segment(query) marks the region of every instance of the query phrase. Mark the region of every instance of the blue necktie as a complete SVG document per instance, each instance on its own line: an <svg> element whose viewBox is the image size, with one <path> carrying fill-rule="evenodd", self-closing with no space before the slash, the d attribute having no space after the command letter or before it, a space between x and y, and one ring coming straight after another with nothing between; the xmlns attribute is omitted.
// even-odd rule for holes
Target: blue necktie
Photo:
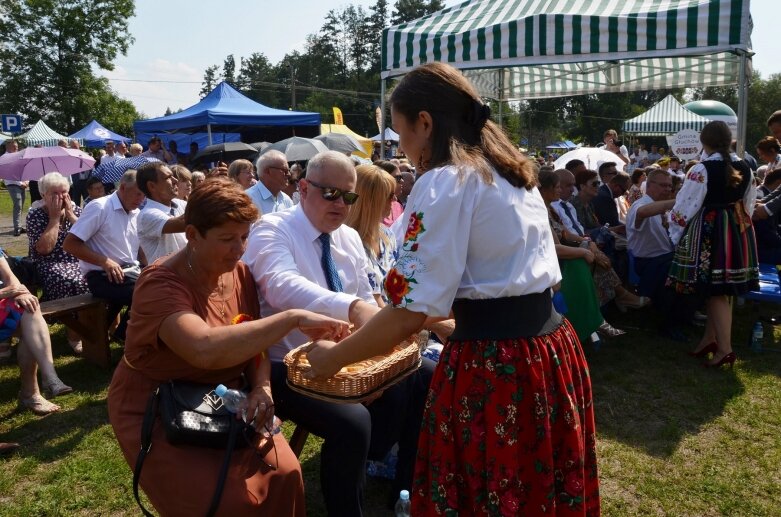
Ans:
<svg viewBox="0 0 781 517"><path fill-rule="evenodd" d="M571 222L573 227L580 237L584 235L578 223L573 216L569 208L566 203L562 201L560 205Z"/></svg>
<svg viewBox="0 0 781 517"><path fill-rule="evenodd" d="M331 249L330 234L324 233L318 237L322 244L322 249L321 264L325 275L329 290L336 292L343 292L343 287L331 255Z"/></svg>

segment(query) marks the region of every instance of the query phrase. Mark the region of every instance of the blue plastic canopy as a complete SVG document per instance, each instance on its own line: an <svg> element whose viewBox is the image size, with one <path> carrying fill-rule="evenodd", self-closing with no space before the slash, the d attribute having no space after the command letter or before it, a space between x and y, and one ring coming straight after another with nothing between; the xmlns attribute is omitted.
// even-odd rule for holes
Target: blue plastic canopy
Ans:
<svg viewBox="0 0 781 517"><path fill-rule="evenodd" d="M130 138L120 135L109 130L94 119L80 130L68 137L71 139L75 139L83 141L86 147L104 147L107 140L115 142L123 141L128 144L132 142Z"/></svg>
<svg viewBox="0 0 781 517"><path fill-rule="evenodd" d="M252 100L245 96L225 82L222 82L203 99L198 103L180 112L168 116L151 119L134 121L134 129L137 134L145 133L180 132L184 133L210 132L218 126L225 132L224 126L319 126L321 122L320 113L290 111L271 108Z"/></svg>

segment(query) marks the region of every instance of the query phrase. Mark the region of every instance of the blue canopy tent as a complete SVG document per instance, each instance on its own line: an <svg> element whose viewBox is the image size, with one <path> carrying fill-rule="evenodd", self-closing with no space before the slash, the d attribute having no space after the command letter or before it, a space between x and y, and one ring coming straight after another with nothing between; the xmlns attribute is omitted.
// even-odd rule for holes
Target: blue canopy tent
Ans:
<svg viewBox="0 0 781 517"><path fill-rule="evenodd" d="M104 147L107 140L118 142L122 141L129 145L132 141L130 138L120 135L109 130L93 119L90 123L75 133L70 135L69 138L83 141L86 147Z"/></svg>
<svg viewBox="0 0 781 517"><path fill-rule="evenodd" d="M319 113L290 111L271 108L250 99L242 94L227 83L222 82L198 103L180 112L168 116L134 122L134 129L137 135L152 134L162 137L166 133L192 133L207 132L209 145L214 143L213 132L251 133L253 137L244 139L248 141L271 140L267 138L259 138L255 136L261 128L272 129L277 128L272 133L280 134L279 128L292 128L286 136L293 136L297 132L311 136L319 134L321 118ZM282 139L277 137L274 141Z"/></svg>

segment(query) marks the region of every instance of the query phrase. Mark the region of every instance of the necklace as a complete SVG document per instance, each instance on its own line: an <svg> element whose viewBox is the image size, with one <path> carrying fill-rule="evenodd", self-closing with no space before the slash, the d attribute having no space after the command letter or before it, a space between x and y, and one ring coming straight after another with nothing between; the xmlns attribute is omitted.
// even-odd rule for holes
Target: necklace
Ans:
<svg viewBox="0 0 781 517"><path fill-rule="evenodd" d="M221 319L225 320L226 316L225 302L227 301L227 297L225 297L224 292L224 285L221 274L218 278L219 297L218 301L220 301L220 306L218 310L220 315ZM186 255L188 268L195 279L198 278L191 263L189 249ZM211 298L213 297L213 293L210 292L208 296Z"/></svg>

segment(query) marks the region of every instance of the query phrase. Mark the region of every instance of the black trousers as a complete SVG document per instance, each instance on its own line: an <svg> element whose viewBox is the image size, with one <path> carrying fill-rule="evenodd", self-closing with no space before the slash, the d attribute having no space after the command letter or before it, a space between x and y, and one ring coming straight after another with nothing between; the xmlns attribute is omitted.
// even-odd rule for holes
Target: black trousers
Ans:
<svg viewBox="0 0 781 517"><path fill-rule="evenodd" d="M362 492L365 485L366 459L381 460L395 443L399 442L399 450L396 477L392 485L392 494L398 494L400 490L411 488L419 432L421 425L425 401L435 364L425 357L419 370L385 391L381 397L369 404L337 404L314 399L294 392L286 384L286 367L283 363L272 362L272 391L276 414L283 420L291 420L324 440L321 451L320 480L328 514L334 517L361 516Z"/></svg>
<svg viewBox="0 0 781 517"><path fill-rule="evenodd" d="M120 323L115 332L115 337L124 340L127 327L127 322L130 317L135 280L131 280L125 277L123 283L119 284L110 282L105 274L101 271L92 271L85 276L90 292L95 296L109 300L108 309L108 323L112 322L116 317L124 306L127 306L127 310L120 320Z"/></svg>

